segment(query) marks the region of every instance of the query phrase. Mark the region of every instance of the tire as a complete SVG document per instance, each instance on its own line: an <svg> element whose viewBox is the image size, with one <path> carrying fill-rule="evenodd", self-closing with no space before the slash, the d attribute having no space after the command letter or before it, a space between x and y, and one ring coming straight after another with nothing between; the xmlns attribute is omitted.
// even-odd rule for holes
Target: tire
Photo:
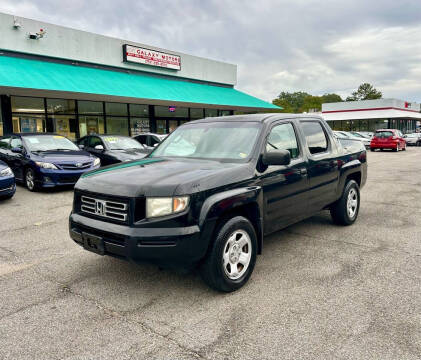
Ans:
<svg viewBox="0 0 421 360"><path fill-rule="evenodd" d="M214 234L215 240L211 245L206 258L200 268L200 272L203 279L211 288L223 292L230 292L240 289L249 279L255 266L257 249L257 237L254 228L247 218L240 216L236 216L221 223L217 228Z"/></svg>
<svg viewBox="0 0 421 360"><path fill-rule="evenodd" d="M331 206L330 210L331 216L334 222L339 225L352 225L356 220L358 216L360 204L360 191L357 182L353 180L349 180L346 184L342 195L340 199ZM352 201L354 199L355 203Z"/></svg>
<svg viewBox="0 0 421 360"><path fill-rule="evenodd" d="M421 141L418 141L416 144L416 146L420 147L421 145Z"/></svg>
<svg viewBox="0 0 421 360"><path fill-rule="evenodd" d="M404 148L403 146L402 151L406 151L406 148L407 146L405 142Z"/></svg>
<svg viewBox="0 0 421 360"><path fill-rule="evenodd" d="M370 151L373 152L376 150L374 148L370 148Z"/></svg>
<svg viewBox="0 0 421 360"><path fill-rule="evenodd" d="M25 173L25 185L29 191L33 192L38 190L37 184L35 182L35 175L34 171L30 168L27 168L26 172Z"/></svg>

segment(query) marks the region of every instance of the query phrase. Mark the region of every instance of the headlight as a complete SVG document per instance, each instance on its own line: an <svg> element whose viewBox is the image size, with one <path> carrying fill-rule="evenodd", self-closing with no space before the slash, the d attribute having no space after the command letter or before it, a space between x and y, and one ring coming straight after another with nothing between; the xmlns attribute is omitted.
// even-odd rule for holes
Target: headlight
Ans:
<svg viewBox="0 0 421 360"><path fill-rule="evenodd" d="M45 162L35 162L38 167L46 169L52 169L56 170L57 168L54 164Z"/></svg>
<svg viewBox="0 0 421 360"><path fill-rule="evenodd" d="M182 197L170 197L148 198L146 200L146 217L149 218L163 216L172 214L180 212L186 209L188 205L189 201L189 197L187 195Z"/></svg>
<svg viewBox="0 0 421 360"><path fill-rule="evenodd" d="M12 170L8 167L0 171L0 176L4 177L7 176L12 176L13 174Z"/></svg>
<svg viewBox="0 0 421 360"><path fill-rule="evenodd" d="M93 166L98 166L102 163L101 162L99 158L95 158L94 163L93 161Z"/></svg>

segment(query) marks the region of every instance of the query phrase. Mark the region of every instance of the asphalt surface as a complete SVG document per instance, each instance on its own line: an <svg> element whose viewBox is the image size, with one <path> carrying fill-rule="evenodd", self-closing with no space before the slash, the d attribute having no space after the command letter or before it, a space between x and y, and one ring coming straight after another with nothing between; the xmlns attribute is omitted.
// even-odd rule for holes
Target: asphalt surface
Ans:
<svg viewBox="0 0 421 360"><path fill-rule="evenodd" d="M410 148L405 152L368 153L369 173L367 185L362 191L362 202L358 222L349 228L333 225L326 211L265 239L263 255L258 257L255 270L249 283L239 291L231 294L221 294L209 289L195 272L184 275L150 265L137 265L87 252L72 242L68 235L67 222L72 202L72 190L32 193L20 186L13 200L0 202L0 359L308 359L421 359L421 148Z"/></svg>

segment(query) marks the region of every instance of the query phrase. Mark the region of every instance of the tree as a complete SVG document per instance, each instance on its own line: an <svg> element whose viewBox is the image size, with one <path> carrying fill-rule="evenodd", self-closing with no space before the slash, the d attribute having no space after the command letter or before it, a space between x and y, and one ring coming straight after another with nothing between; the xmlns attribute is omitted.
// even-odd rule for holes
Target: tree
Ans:
<svg viewBox="0 0 421 360"><path fill-rule="evenodd" d="M277 98L272 101L273 104L282 107L282 109L275 112L296 113L308 112L311 110L321 111L322 105L323 103L338 102L343 102L342 98L338 95L334 93L329 93L322 96L314 96L302 91L292 93L288 92L281 92Z"/></svg>
<svg viewBox="0 0 421 360"><path fill-rule="evenodd" d="M366 83L364 83L359 86L357 90L352 93L352 95L346 98L346 101L356 101L365 100L378 99L382 98L382 93L374 88L372 84Z"/></svg>
<svg viewBox="0 0 421 360"><path fill-rule="evenodd" d="M282 112L294 113L298 113L303 105L306 97L311 96L309 93L301 92L288 93L290 92L281 92L279 96L271 102L275 105L283 107Z"/></svg>
<svg viewBox="0 0 421 360"><path fill-rule="evenodd" d="M341 102L344 100L338 94L332 93L326 93L328 94L324 94L321 98L322 98L322 103L330 103L337 102Z"/></svg>

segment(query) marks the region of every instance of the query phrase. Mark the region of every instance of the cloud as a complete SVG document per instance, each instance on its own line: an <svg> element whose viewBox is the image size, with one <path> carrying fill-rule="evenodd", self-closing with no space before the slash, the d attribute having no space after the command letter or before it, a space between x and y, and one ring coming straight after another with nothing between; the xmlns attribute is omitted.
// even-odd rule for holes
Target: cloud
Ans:
<svg viewBox="0 0 421 360"><path fill-rule="evenodd" d="M216 0L190 1L186 0L124 1L95 1L75 0L65 3L54 0L1 0L0 11L107 35L238 64L238 88L258 97L270 101L282 91L304 91L320 95L327 92L336 92L345 97L363 82L371 82L388 97L396 97L419 102L420 87L417 82L421 71L420 65L421 45L417 42L421 34L419 19L421 4L419 0L384 0L380 2L327 0L296 0L228 1Z"/></svg>

